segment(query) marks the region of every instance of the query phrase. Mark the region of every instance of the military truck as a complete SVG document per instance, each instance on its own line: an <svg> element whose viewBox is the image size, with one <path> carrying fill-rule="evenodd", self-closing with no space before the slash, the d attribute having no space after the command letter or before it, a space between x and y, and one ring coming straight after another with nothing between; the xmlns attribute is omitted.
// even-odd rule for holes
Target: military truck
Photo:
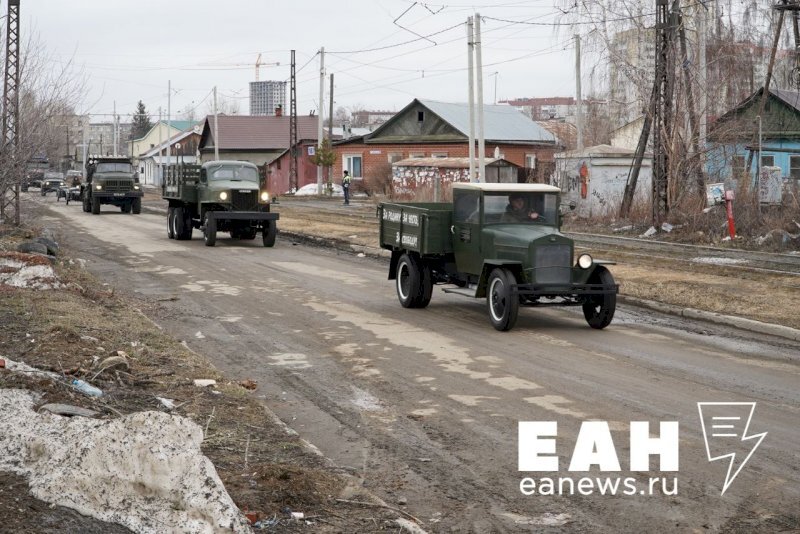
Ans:
<svg viewBox="0 0 800 534"><path fill-rule="evenodd" d="M394 280L399 301L405 308L424 308L430 303L434 284L450 284L443 291L475 298L485 298L490 323L499 331L509 331L516 323L519 307L550 306L581 306L587 323L594 329L603 329L611 323L615 310L618 287L606 265L614 262L595 260L588 254L581 254L576 260L573 241L560 232L563 209L558 188L540 184L454 183L452 203L383 203L378 206L380 225L380 247L392 251L388 279Z"/></svg>
<svg viewBox="0 0 800 534"><path fill-rule="evenodd" d="M162 198L168 201L167 234L170 239L187 240L191 239L193 227L202 230L206 246L214 246L218 232L229 232L233 239L253 239L261 232L264 247L273 247L276 239L278 214L270 212L270 196L260 179L258 169L254 164L242 161L219 160L197 165L176 165L168 168L162 188Z"/></svg>
<svg viewBox="0 0 800 534"><path fill-rule="evenodd" d="M119 207L123 213L129 213L140 214L143 192L139 183L138 176L134 171L130 158L115 156L92 156L87 159L86 167L87 171L87 182L80 185L82 203L84 212L90 212L95 215L100 213L101 205L108 204Z"/></svg>

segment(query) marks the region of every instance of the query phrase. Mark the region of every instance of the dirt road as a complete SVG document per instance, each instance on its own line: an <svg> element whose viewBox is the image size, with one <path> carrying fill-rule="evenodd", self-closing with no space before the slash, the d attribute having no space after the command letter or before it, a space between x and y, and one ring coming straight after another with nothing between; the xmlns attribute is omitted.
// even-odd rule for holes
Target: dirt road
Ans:
<svg viewBox="0 0 800 534"><path fill-rule="evenodd" d="M274 249L264 249L257 241L218 240L216 248L205 247L198 235L189 242L168 241L163 218L152 214L133 216L109 210L96 217L83 213L77 203L66 207L47 200L50 210L42 222L63 229L63 240L89 262L88 268L107 282L142 299L144 311L169 332L211 358L231 379L252 378L260 384L257 393L276 414L380 497L416 516L429 532L519 532L531 530L629 532L706 530L775 532L800 528L800 451L800 353L796 344L621 308L614 323L604 331L592 331L574 309L522 310L516 330L501 334L490 327L482 303L437 292L427 310L401 309L381 261L300 245L280 237ZM769 433L722 497L728 461L708 462L697 406L700 401L757 402L749 433ZM680 422L680 466L678 472L660 472L657 457L651 458L649 472L629 472L628 422L650 421L652 435L659 435L659 421ZM618 472L569 472L567 468L582 421L608 421L622 470ZM519 421L557 421L558 473L517 471ZM576 480L583 477L634 477L635 495L581 495ZM519 484L524 477L574 477L575 495L523 495ZM648 477L677 479L677 495L646 494ZM746 455L752 448L748 443L733 452Z"/></svg>

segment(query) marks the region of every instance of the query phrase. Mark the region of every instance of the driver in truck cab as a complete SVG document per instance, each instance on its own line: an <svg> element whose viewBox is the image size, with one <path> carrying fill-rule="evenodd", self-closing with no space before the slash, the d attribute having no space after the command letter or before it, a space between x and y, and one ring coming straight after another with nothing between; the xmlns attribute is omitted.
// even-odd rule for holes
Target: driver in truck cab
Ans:
<svg viewBox="0 0 800 534"><path fill-rule="evenodd" d="M502 222L517 222L542 221L543 219L538 210L533 207L537 204L541 204L541 195L529 198L525 195L520 193L512 193L509 197L509 202L501 219ZM529 200L533 201L531 205L527 204Z"/></svg>

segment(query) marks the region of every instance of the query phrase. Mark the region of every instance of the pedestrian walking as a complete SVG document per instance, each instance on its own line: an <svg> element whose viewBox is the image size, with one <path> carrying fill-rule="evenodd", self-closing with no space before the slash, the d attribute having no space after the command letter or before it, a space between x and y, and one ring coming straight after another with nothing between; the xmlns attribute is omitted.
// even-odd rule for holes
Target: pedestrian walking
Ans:
<svg viewBox="0 0 800 534"><path fill-rule="evenodd" d="M344 205L349 205L351 177L348 170L344 170L342 181L342 185L344 197Z"/></svg>

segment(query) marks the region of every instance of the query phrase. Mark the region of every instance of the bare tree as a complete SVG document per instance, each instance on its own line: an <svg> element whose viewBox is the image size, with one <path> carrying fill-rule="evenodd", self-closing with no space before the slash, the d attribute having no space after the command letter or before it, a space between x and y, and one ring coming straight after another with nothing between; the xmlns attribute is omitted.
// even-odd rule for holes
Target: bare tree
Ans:
<svg viewBox="0 0 800 534"><path fill-rule="evenodd" d="M217 99L217 112L222 115L240 115L240 100L234 97L227 97L219 95ZM210 115L213 116L214 112L214 107L213 100L207 104L206 115Z"/></svg>

